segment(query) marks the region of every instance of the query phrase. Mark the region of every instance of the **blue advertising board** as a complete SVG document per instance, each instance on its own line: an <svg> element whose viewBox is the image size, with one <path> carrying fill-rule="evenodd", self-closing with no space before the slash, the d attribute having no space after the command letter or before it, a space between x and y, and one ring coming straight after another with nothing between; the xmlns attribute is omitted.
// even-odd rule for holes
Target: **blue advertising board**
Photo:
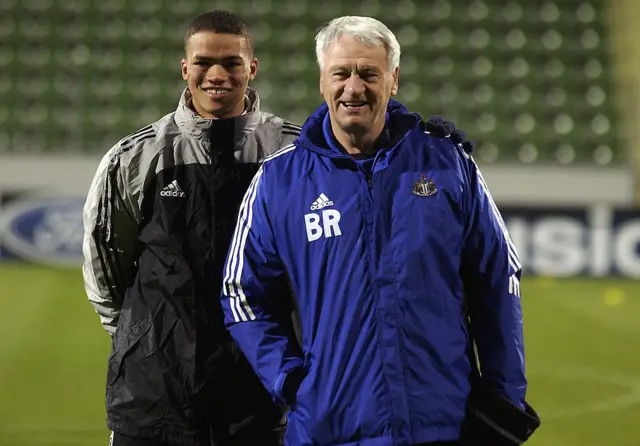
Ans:
<svg viewBox="0 0 640 446"><path fill-rule="evenodd" d="M613 276L640 277L640 210L625 208L614 208L602 205L570 209L514 207L502 207L501 212L513 241L518 250L525 274L563 277L582 276Z"/></svg>
<svg viewBox="0 0 640 446"><path fill-rule="evenodd" d="M615 276L640 277L640 210L596 205L590 207L563 208L527 207L500 206L501 212L517 249L526 275L537 275L563 277L584 276ZM85 198L71 197L50 199L30 199L18 198L6 200L0 208L0 259L21 259L47 265L77 267L82 263L82 208Z"/></svg>
<svg viewBox="0 0 640 446"><path fill-rule="evenodd" d="M82 240L83 236L82 217L82 207L85 199L76 197L48 199L43 198L17 199L4 202L0 208L0 256L5 259L21 259L36 263L57 266L77 267L82 262Z"/></svg>

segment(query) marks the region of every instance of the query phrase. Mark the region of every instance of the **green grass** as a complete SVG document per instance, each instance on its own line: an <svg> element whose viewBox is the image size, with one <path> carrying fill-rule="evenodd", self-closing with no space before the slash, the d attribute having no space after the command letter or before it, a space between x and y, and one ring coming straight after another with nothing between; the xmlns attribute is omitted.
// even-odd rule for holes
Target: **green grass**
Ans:
<svg viewBox="0 0 640 446"><path fill-rule="evenodd" d="M0 271L0 446L66 445L104 446L108 444L109 433L105 427L104 386L110 342L108 334L101 330L98 318L86 299L79 271L59 270L18 265L3 265Z"/></svg>
<svg viewBox="0 0 640 446"><path fill-rule="evenodd" d="M543 425L527 445L533 446L637 446L640 436L640 357L637 351L640 339L640 282L590 279L560 280L529 278L522 283L528 366L530 381L529 399L543 419ZM100 328L97 316L86 300L79 271L57 270L32 266L2 264L0 268L0 446L60 445L107 446L109 433L104 426L104 383L109 344L108 335Z"/></svg>

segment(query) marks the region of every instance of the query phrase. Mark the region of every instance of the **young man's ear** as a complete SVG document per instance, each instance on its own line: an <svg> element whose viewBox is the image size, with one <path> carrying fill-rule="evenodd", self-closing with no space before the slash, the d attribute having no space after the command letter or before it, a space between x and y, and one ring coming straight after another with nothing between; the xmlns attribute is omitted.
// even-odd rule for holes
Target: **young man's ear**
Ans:
<svg viewBox="0 0 640 446"><path fill-rule="evenodd" d="M187 63L186 59L183 58L181 61L181 71L183 80L187 80L188 77L187 74L188 63Z"/></svg>
<svg viewBox="0 0 640 446"><path fill-rule="evenodd" d="M253 80L257 76L258 68L258 59L254 57L250 64L250 67L249 80Z"/></svg>

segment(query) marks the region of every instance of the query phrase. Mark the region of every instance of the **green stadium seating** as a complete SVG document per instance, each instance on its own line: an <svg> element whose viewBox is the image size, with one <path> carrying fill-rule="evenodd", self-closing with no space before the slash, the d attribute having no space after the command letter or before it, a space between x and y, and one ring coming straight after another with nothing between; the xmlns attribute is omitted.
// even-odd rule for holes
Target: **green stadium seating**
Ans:
<svg viewBox="0 0 640 446"><path fill-rule="evenodd" d="M612 78L602 0L528 2L524 0L401 0L394 2L367 0L356 2L295 0L183 0L175 2L159 0L110 0L105 2L82 0L2 0L0 10L0 151L62 151L103 152L125 135L173 110L185 85L180 76L184 29L192 17L213 7L238 11L250 23L259 61L259 75L254 84L261 92L263 108L300 123L321 103L314 47L315 32L323 23L339 15L371 15L384 21L397 35L403 49L398 99L424 116L439 114L453 120L479 143L478 157L486 162L557 163L562 164L595 163L604 165L624 161L617 131L611 91Z"/></svg>

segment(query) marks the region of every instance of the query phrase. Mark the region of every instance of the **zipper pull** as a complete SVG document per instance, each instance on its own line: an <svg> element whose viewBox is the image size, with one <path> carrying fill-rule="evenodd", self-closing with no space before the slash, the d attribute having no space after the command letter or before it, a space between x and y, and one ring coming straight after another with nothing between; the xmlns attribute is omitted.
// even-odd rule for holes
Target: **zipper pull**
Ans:
<svg viewBox="0 0 640 446"><path fill-rule="evenodd" d="M366 168L365 167L365 172L367 179L368 186L371 190L372 186L372 182L374 171L375 163L376 165L376 161L375 158L372 164L368 165L368 169ZM376 158L377 160L377 156L376 154Z"/></svg>

